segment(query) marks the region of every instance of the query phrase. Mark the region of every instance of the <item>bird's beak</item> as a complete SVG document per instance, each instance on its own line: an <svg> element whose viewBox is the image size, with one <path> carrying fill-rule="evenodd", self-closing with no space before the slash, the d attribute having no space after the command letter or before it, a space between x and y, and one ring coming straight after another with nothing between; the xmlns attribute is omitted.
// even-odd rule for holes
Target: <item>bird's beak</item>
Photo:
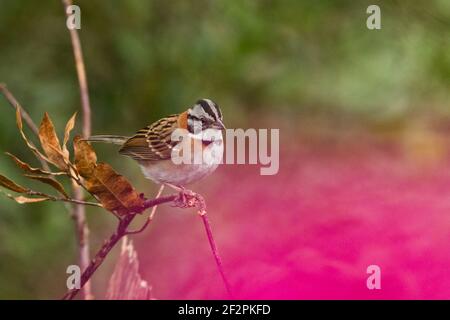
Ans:
<svg viewBox="0 0 450 320"><path fill-rule="evenodd" d="M218 121L214 124L216 128L222 130L222 129L226 129L226 128L222 121L220 120L216 120Z"/></svg>

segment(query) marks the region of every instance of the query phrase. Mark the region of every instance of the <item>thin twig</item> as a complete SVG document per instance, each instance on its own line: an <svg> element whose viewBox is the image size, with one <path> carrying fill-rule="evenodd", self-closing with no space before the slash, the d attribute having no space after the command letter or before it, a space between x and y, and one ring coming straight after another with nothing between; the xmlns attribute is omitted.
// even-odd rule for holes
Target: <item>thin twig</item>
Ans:
<svg viewBox="0 0 450 320"><path fill-rule="evenodd" d="M63 300L70 300L74 298L77 294L85 285L89 280L98 268L103 262L106 257L111 250L117 243L119 240L127 234L127 229L130 224L136 216L136 213L141 213L147 209L158 205L164 203L171 202L177 199L180 196L177 194L167 196L145 201L144 206L135 212L131 212L125 216L120 222L114 234L105 242L101 248L97 253L94 258L86 269L81 276L79 289L71 289L64 295Z"/></svg>
<svg viewBox="0 0 450 320"><path fill-rule="evenodd" d="M22 108L20 104L14 96L8 89L5 83L0 83L0 90L5 97L13 108L16 109L17 106L19 106L21 110L21 113L22 117L25 121L31 130L38 136L39 134L39 130L38 128L33 121L27 111Z"/></svg>
<svg viewBox="0 0 450 320"><path fill-rule="evenodd" d="M89 264L90 259L89 238L89 230L86 219L86 214L85 206L75 203L73 206L73 218L75 225L75 229L77 237L78 245L78 257L79 265L81 270L86 270ZM80 186L72 182L73 197L74 195L75 200L82 201L84 196L82 190ZM90 300L94 299L91 289L91 285L89 281L84 288L84 296L85 300Z"/></svg>
<svg viewBox="0 0 450 320"><path fill-rule="evenodd" d="M230 298L233 298L231 287L227 278L225 274L221 258L218 251L212 232L210 224L206 214L206 210L202 213L199 214L202 219L206 232L210 245L215 260L223 281Z"/></svg>
<svg viewBox="0 0 450 320"><path fill-rule="evenodd" d="M136 234L140 233L144 230L146 229L146 228L153 219L154 216L156 212L156 210L158 206L156 204L154 207L153 205L151 212L146 220L146 221L142 226L142 227L137 230L133 231L127 231L127 235ZM156 199L160 198L161 195L164 189L164 184L162 184L155 198Z"/></svg>
<svg viewBox="0 0 450 320"><path fill-rule="evenodd" d="M89 138L91 134L91 110L89 96L88 85L83 56L81 44L78 33L76 28L71 28L73 29L69 29L75 61L79 85L81 99L81 103L83 114L83 138ZM71 14L68 9L72 4L72 0L62 0L67 17L69 18Z"/></svg>
<svg viewBox="0 0 450 320"><path fill-rule="evenodd" d="M93 206L103 208L103 206L99 203L93 202L89 202L81 200L74 199L68 198L57 198L53 201L61 201L66 202L83 205L89 206Z"/></svg>
<svg viewBox="0 0 450 320"><path fill-rule="evenodd" d="M91 134L91 110L89 96L88 86L85 68L80 40L76 28L69 29L76 67L79 85L83 115L83 137L88 138ZM80 205L74 205L74 217L76 225L79 245L79 262L81 270L86 270L90 259L89 250L89 231L86 220L85 206ZM72 184L73 187L74 197L80 201L83 197L83 193L79 185ZM85 299L93 299L90 283L87 283L84 290ZM72 4L72 0L62 0L67 17L69 18L70 15L69 8Z"/></svg>
<svg viewBox="0 0 450 320"><path fill-rule="evenodd" d="M31 190L27 190L29 191L25 193L28 195L35 196L40 196L52 201L58 201L72 203L83 205L100 207L103 208L102 204L94 202L90 202L86 201L63 197L59 197L51 195L42 192Z"/></svg>
<svg viewBox="0 0 450 320"><path fill-rule="evenodd" d="M20 108L20 112L22 117L27 125L36 135L37 136L39 136L39 130L38 128L28 113L20 104L4 83L0 83L0 91L4 96L12 107L15 109L18 107ZM50 167L48 166L47 162L40 158L41 157L36 156L37 158L40 162L44 170L49 171L50 171ZM34 145L30 140L30 144L34 147Z"/></svg>
<svg viewBox="0 0 450 320"><path fill-rule="evenodd" d="M195 199L196 205L198 209L198 213L202 219L205 229L210 246L215 260L220 274L224 283L225 287L230 298L233 298L231 287L225 273L221 258L216 244L213 235L212 231L211 226L207 217L206 203L203 197L200 194L194 193L190 196Z"/></svg>
<svg viewBox="0 0 450 320"><path fill-rule="evenodd" d="M59 201L64 202L77 204L81 205L92 206L103 208L103 207L100 203L84 201L82 200L73 199L71 198L55 197L51 196L53 197L49 197L49 200L54 201Z"/></svg>
<svg viewBox="0 0 450 320"><path fill-rule="evenodd" d="M152 220L156 212L158 206L154 206L153 208L152 206L152 210L149 216L149 219ZM164 189L165 185L163 184L162 184L155 198L157 199L160 198L161 195Z"/></svg>

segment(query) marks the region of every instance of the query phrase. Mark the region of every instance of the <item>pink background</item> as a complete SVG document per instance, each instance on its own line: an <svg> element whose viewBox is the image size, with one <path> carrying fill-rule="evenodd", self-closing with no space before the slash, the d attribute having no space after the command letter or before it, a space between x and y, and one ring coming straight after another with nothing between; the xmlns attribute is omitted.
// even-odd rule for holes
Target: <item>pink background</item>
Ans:
<svg viewBox="0 0 450 320"><path fill-rule="evenodd" d="M369 138L364 140L343 138L335 141L299 139L289 139L283 134L280 173L274 176L259 176L259 166L221 166L215 174L191 188L204 194L208 201L209 215L225 268L237 298L248 299L450 299L450 281L448 276L450 261L448 244L450 233L450 177L447 154L439 151L439 144L429 148L418 141L387 142ZM161 299L210 299L227 297L209 247L201 221L193 212L172 208L160 208L154 223L145 234L135 238L140 260L143 277L153 285L155 297ZM366 286L366 267L372 264L381 266L381 290L368 290Z"/></svg>

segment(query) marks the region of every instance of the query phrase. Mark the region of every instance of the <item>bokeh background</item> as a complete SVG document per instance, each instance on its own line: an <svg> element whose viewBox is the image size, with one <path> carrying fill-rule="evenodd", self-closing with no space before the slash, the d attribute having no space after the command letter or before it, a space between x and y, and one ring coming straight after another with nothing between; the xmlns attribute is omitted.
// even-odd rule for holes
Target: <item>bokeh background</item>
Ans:
<svg viewBox="0 0 450 320"><path fill-rule="evenodd" d="M184 110L199 98L210 97L222 107L228 128L279 128L281 132L280 172L274 176L260 176L258 165L221 166L215 174L190 187L204 194L208 201L210 218L226 269L238 298L450 298L449 255L450 223L450 163L448 137L450 133L450 2L446 0L408 1L271 1L141 0L119 1L81 0L81 34L93 111L93 133L129 135L162 116ZM46 110L50 113L60 133L72 113L81 108L70 39L60 1L0 0L0 78L38 123ZM77 262L73 223L61 203L46 203L21 206L4 197L0 201L0 299L59 298L65 290L66 266ZM161 207L153 224L144 233L133 237L141 263L141 274L153 287L155 298L226 298L200 219L191 211ZM35 159L25 147L15 127L13 111L4 98L0 96L0 151L9 151L36 165ZM150 197L158 188L142 177L135 162L117 155L115 146L96 146L100 159L110 163ZM88 209L92 254L112 231L116 220L102 210ZM116 249L93 278L95 296L103 298L117 255ZM382 268L382 291L369 291L366 287L366 266L376 264ZM371 3L381 6L382 30L366 29L366 9ZM0 158L0 173L26 184L14 164L5 156ZM25 182L42 190L46 187Z"/></svg>

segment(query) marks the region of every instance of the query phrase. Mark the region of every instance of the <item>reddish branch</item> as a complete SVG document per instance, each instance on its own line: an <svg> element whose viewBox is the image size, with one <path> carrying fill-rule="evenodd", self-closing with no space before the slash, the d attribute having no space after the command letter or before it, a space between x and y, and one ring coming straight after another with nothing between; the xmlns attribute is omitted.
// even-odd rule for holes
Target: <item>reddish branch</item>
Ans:
<svg viewBox="0 0 450 320"><path fill-rule="evenodd" d="M103 245L82 275L80 282L80 288L70 290L64 295L63 299L70 300L74 298L80 290L92 276L118 241L128 234L134 234L143 231L152 220L152 214L138 231L129 231L128 227L135 217L137 213L141 213L149 208L154 207L163 203L173 202L175 206L184 208L189 207L197 207L199 214L203 221L209 242L221 276L229 296L232 297L231 287L225 274L220 256L212 234L211 227L206 215L206 205L202 196L192 192L185 193L183 192L179 194L175 194L163 197L158 197L154 199L145 201L144 206L128 214L121 219L115 232Z"/></svg>
<svg viewBox="0 0 450 320"><path fill-rule="evenodd" d="M225 274L221 258L218 251L216 244L214 240L210 224L208 219L205 210L205 212L201 213L200 214L207 234L208 240L218 268L225 286L229 296L230 296L231 299L233 297L231 287Z"/></svg>
<svg viewBox="0 0 450 320"><path fill-rule="evenodd" d="M85 285L89 280L98 268L101 265L108 254L121 238L128 234L128 227L135 217L137 213L141 213L147 209L163 203L172 202L176 200L179 196L178 194L170 195L169 196L161 197L151 200L146 200L143 208L140 208L134 212L128 214L121 219L117 228L115 232L110 237L103 245L89 265L83 273L81 277L80 284L80 289L73 289L68 291L62 299L69 300L74 298L77 294ZM145 225L148 225L147 221Z"/></svg>
<svg viewBox="0 0 450 320"><path fill-rule="evenodd" d="M78 29L73 28L69 30L72 44L80 91L81 103L83 114L83 137L88 138L91 134L91 111L86 73L81 45L77 30ZM81 205L74 205L74 218L78 237L79 253L79 262L81 270L85 270L88 266L90 258L89 247L89 231L86 219L85 207ZM80 200L83 198L83 192L79 185L73 184L73 191L75 199ZM84 289L85 299L93 299L90 283L87 283ZM69 18L70 15L69 8L72 4L72 0L62 0L67 17Z"/></svg>

